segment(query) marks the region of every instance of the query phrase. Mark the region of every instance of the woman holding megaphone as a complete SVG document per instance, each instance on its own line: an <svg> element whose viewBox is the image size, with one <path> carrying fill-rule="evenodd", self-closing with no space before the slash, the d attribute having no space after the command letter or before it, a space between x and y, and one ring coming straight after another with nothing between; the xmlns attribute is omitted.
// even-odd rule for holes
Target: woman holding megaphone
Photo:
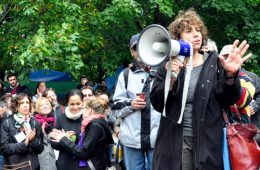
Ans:
<svg viewBox="0 0 260 170"><path fill-rule="evenodd" d="M207 29L200 17L194 10L190 9L186 11L180 11L177 17L168 27L172 39L188 41L192 45L193 51L193 61L189 62L190 58L186 58L182 64L175 56L167 63L158 69L151 93L151 101L155 109L163 114L161 120L156 142L153 160L153 169L190 170L196 169L201 170L218 170L223 169L222 152L223 128L223 120L221 107L232 105L238 99L240 87L237 77L240 67L252 54L244 56L249 46L245 40L240 45L238 40L234 41L232 50L228 57L224 58L215 52L210 52L209 55L204 55L198 52L207 38ZM188 68L192 69L190 75L191 78L186 89L187 95L182 95L185 91L185 79ZM170 87L165 86L167 79L167 69L169 67L174 76L170 76ZM165 92L166 87L170 90Z"/></svg>

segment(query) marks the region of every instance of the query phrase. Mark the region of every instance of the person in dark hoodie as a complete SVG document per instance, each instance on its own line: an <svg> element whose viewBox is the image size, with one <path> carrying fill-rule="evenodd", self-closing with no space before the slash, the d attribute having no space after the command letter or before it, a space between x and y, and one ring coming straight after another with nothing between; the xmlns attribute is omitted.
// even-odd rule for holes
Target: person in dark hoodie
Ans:
<svg viewBox="0 0 260 170"><path fill-rule="evenodd" d="M89 102L87 106L88 111L84 112L79 142L78 144L71 142L71 140L66 137L66 133L59 130L54 130L50 133L53 141L58 142L61 148L72 154L79 159L78 167L84 169L91 169L105 170L107 165L107 151L109 144L113 144L113 140L111 132L108 124L106 120L107 111L109 107L108 103L105 99L100 96L96 97L92 97Z"/></svg>

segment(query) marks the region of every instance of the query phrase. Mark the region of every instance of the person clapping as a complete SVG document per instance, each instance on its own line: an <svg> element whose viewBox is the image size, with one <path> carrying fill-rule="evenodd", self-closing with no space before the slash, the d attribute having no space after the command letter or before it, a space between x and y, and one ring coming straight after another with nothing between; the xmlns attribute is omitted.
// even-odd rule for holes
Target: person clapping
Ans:
<svg viewBox="0 0 260 170"><path fill-rule="evenodd" d="M108 123L106 121L106 113L109 106L106 100L101 97L92 97L89 102L87 107L87 112L84 112L81 128L80 138L78 144L73 143L67 136L65 132L61 130L54 130L50 133L53 141L59 143L61 148L69 152L79 159L78 168L89 169L93 169L93 168L102 170L106 168L106 154L108 146L113 143L113 140Z"/></svg>

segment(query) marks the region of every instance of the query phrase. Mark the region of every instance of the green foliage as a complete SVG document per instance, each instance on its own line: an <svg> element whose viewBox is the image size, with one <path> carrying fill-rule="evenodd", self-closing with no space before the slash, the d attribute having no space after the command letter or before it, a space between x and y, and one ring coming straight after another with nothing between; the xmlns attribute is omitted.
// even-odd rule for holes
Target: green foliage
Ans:
<svg viewBox="0 0 260 170"><path fill-rule="evenodd" d="M72 76L79 77L81 69L84 66L79 49L79 44L78 40L80 37L80 26L83 19L81 9L79 5L70 3L65 1L60 2L51 0L47 1L36 1L38 2L24 0L26 1L13 2L12 7L12 11L10 15L12 19L10 22L3 23L1 29L2 34L1 41L3 45L1 49L4 54L4 60L11 64L5 65L7 70L11 69L17 71L22 79L28 80L28 74L32 71L39 69L51 69L70 72ZM11 58L12 63L9 62Z"/></svg>
<svg viewBox="0 0 260 170"><path fill-rule="evenodd" d="M129 63L131 59L128 43L131 36L139 32L145 27L156 22L166 27L172 21L179 10L183 10L193 7L201 15L209 29L210 38L216 41L220 51L223 45L232 43L236 39L245 39L249 41L251 51L254 55L245 65L246 68L260 75L259 61L260 47L260 25L259 0L225 0L221 1L217 0L178 0L174 1L170 0L105 0L65 0L61 1L53 0L2 0L0 7L0 39L1 43L0 48L0 68L2 71L9 70L14 70L18 72L21 78L27 81L31 71L42 69L51 69L59 71L67 71L76 79L82 74L86 74L92 81L99 81L109 75L112 75L117 67L123 63Z"/></svg>
<svg viewBox="0 0 260 170"><path fill-rule="evenodd" d="M209 27L210 35L218 44L219 50L226 44L231 43L236 39L243 40L247 40L250 45L250 51L254 54L252 58L244 65L249 70L254 72L260 75L260 68L258 67L260 63L260 57L259 59L260 51L259 47L260 41L260 24L259 1L247 0L248 1L242 0L227 0L223 1L209 0L202 4L201 14L202 13L206 14L204 16L206 22ZM211 17L212 13L214 17Z"/></svg>

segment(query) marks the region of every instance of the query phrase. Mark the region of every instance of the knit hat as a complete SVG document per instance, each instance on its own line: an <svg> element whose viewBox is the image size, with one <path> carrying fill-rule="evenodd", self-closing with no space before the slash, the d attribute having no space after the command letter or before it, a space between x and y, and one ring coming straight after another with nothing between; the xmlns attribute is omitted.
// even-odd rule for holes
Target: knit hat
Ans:
<svg viewBox="0 0 260 170"><path fill-rule="evenodd" d="M220 53L221 56L228 55L231 51L233 45L225 45L222 49Z"/></svg>

